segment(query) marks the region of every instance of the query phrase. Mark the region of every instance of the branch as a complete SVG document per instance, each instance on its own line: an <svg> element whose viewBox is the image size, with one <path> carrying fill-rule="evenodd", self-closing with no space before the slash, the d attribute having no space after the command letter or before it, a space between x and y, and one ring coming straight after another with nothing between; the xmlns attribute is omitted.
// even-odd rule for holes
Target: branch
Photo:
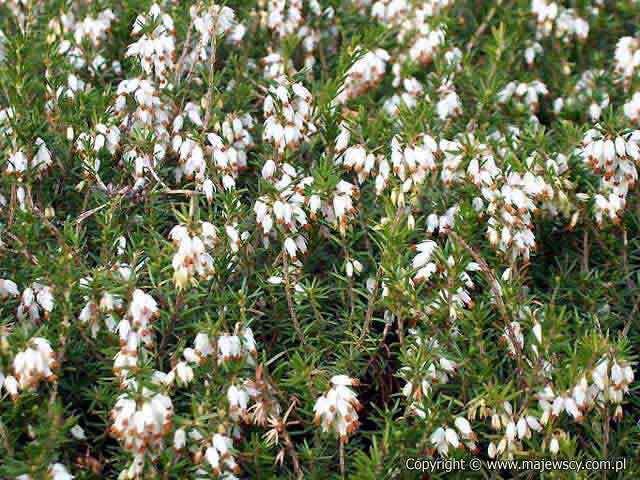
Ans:
<svg viewBox="0 0 640 480"><path fill-rule="evenodd" d="M469 253L485 275L496 300L499 311L503 319L508 326L509 323L509 316L501 292L498 287L498 282L494 273L483 258L471 247L454 231L449 231L448 234L455 242Z"/></svg>
<svg viewBox="0 0 640 480"><path fill-rule="evenodd" d="M491 9L488 14L473 35L466 48L467 52L470 52L473 48L478 39L481 37L498 10L502 6L503 0L497 0L493 7Z"/></svg>
<svg viewBox="0 0 640 480"><path fill-rule="evenodd" d="M307 347L306 344L304 334L298 321L290 289L288 256L287 254L283 254L283 266L284 276L285 290L288 306L290 316L297 334L303 346Z"/></svg>

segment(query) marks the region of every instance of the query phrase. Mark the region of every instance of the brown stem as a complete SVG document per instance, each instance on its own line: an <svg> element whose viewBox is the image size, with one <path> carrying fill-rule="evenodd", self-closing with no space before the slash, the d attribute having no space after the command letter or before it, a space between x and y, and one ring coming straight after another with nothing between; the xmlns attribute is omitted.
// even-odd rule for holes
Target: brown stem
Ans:
<svg viewBox="0 0 640 480"><path fill-rule="evenodd" d="M9 228L12 226L14 219L17 200L17 191L16 184L12 182L11 188L11 192L9 210L9 214L8 223L7 227Z"/></svg>
<svg viewBox="0 0 640 480"><path fill-rule="evenodd" d="M498 283L497 278L484 259L455 232L451 231L448 234L452 239L468 252L479 266L481 270L485 275L496 300L497 305L501 315L506 324L509 324L509 318L505 304L501 292L498 288Z"/></svg>
<svg viewBox="0 0 640 480"><path fill-rule="evenodd" d="M466 48L467 52L471 51L475 45L476 41L481 37L484 32L495 15L497 11L501 6L504 0L497 0L493 7L491 9L481 25L477 29L474 33Z"/></svg>
<svg viewBox="0 0 640 480"><path fill-rule="evenodd" d="M14 456L14 450L9 440L8 432L7 431L4 424L0 418L0 436L2 439L3 445L7 453L10 458Z"/></svg>
<svg viewBox="0 0 640 480"><path fill-rule="evenodd" d="M608 458L608 448L610 433L610 428L609 409L608 405L604 405L604 419L603 432L604 436L603 443L603 458L606 459ZM603 471L603 479L607 479L606 468Z"/></svg>
<svg viewBox="0 0 640 480"><path fill-rule="evenodd" d="M589 269L589 236L588 231L586 228L583 233L583 245L582 268L582 273L586 275Z"/></svg>
<svg viewBox="0 0 640 480"><path fill-rule="evenodd" d="M637 297L636 302L635 300L633 308L626 321L622 332L622 336L625 337L627 336L631 325L633 321L636 317L637 312L640 307L640 297Z"/></svg>
<svg viewBox="0 0 640 480"><path fill-rule="evenodd" d="M625 273L628 277L629 272L628 257L628 239L627 230L625 226L622 227L623 233L623 265Z"/></svg>
<svg viewBox="0 0 640 480"><path fill-rule="evenodd" d="M399 341L401 346L404 345L404 320L402 316L403 315L398 314L398 329Z"/></svg>
<svg viewBox="0 0 640 480"><path fill-rule="evenodd" d="M38 265L39 263L36 257L28 251L24 243L19 239L11 232L4 232L8 237L17 244L20 251L33 265Z"/></svg>
<svg viewBox="0 0 640 480"><path fill-rule="evenodd" d="M523 384L525 381L523 375L524 371L522 361L523 351L515 336L509 317L507 309L501 292L498 287L498 281L493 271L488 265L485 260L454 231L450 231L448 234L457 244L466 250L480 267L481 272L483 272L496 300L496 304L505 325L506 334L513 345L516 360L519 380Z"/></svg>
<svg viewBox="0 0 640 480"><path fill-rule="evenodd" d="M160 356L160 363L161 367L164 367L164 361L167 356L165 352L168 344L169 338L174 332L178 317L178 312L182 305L183 297L183 293L181 292L177 294L176 299L174 306L174 310L171 317L169 326L165 331L162 338L161 342L159 346L158 352Z"/></svg>
<svg viewBox="0 0 640 480"><path fill-rule="evenodd" d="M206 109L204 123L203 128L206 130L208 126L211 115L212 107L211 103L213 95L213 88L214 84L213 79L216 60L216 40L217 38L215 34L212 35L210 46L211 48L211 57L209 75L209 86L206 99Z"/></svg>
<svg viewBox="0 0 640 480"><path fill-rule="evenodd" d="M386 338L391 325L390 323L386 323L383 333L382 338L379 344L376 349L371 356L361 375L361 377L365 375L373 362L375 357L375 354L385 343Z"/></svg>
<svg viewBox="0 0 640 480"><path fill-rule="evenodd" d="M289 277L289 272L288 255L283 253L283 268L285 288L285 292L287 300L289 312L292 321L297 334L303 346L306 346L304 335L296 315L293 299L291 293Z"/></svg>
<svg viewBox="0 0 640 480"><path fill-rule="evenodd" d="M190 49L192 30L194 19L192 18L189 24L186 38L180 58L176 68L176 83L179 84L183 66L186 59L187 53Z"/></svg>
<svg viewBox="0 0 640 480"><path fill-rule="evenodd" d="M292 460L295 475L298 480L304 477L301 469L298 456L285 425L283 425L282 430L282 436L286 447Z"/></svg>
<svg viewBox="0 0 640 480"><path fill-rule="evenodd" d="M367 310L365 316L365 321L363 326L363 330L357 344L358 349L361 347L364 340L368 333L372 319L374 310L375 301L377 294L378 286L380 282L382 273L382 267L379 267L377 271L374 285L369 295L368 302Z"/></svg>

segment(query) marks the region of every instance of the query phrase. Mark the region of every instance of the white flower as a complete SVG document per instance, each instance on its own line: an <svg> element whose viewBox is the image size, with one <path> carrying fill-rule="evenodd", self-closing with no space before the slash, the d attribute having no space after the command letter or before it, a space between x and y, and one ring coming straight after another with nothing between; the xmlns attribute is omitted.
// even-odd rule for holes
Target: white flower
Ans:
<svg viewBox="0 0 640 480"><path fill-rule="evenodd" d="M186 444L186 433L184 429L180 428L175 431L174 436L174 449L179 450L183 449Z"/></svg>
<svg viewBox="0 0 640 480"><path fill-rule="evenodd" d="M240 468L231 453L233 445L232 439L223 434L217 433L212 437L211 445L205 450L205 458L216 475L220 475L224 471L236 473L240 473Z"/></svg>
<svg viewBox="0 0 640 480"><path fill-rule="evenodd" d="M156 301L149 295L140 289L136 289L133 293L132 300L129 307L128 315L130 318L133 326L142 329L147 329L152 319L157 316L158 310Z"/></svg>
<svg viewBox="0 0 640 480"><path fill-rule="evenodd" d="M419 62L424 65L428 65L432 63L434 57L441 47L445 42L445 32L443 28L439 27L431 29L428 24L423 26L421 29L420 35L417 36L409 50L409 57L414 60Z"/></svg>
<svg viewBox="0 0 640 480"><path fill-rule="evenodd" d="M7 279L0 279L0 298L5 298L10 296L15 297L19 295L19 290L17 284L11 280Z"/></svg>
<svg viewBox="0 0 640 480"><path fill-rule="evenodd" d="M14 376L9 375L4 378L4 379L3 385L11 397L15 398L18 394L19 385L18 382Z"/></svg>
<svg viewBox="0 0 640 480"><path fill-rule="evenodd" d="M239 323L236 327L236 335L223 334L219 336L217 341L218 351L218 364L234 360L239 360L243 358L251 364L254 362L253 357L257 355L256 344L251 329L247 327L242 328Z"/></svg>
<svg viewBox="0 0 640 480"><path fill-rule="evenodd" d="M635 71L640 65L640 39L632 37L626 36L619 39L616 45L614 56L616 63L615 68L618 73L622 75L626 84L629 82Z"/></svg>
<svg viewBox="0 0 640 480"><path fill-rule="evenodd" d="M594 205L595 217L598 224L602 224L606 215L611 221L617 222L625 206L627 193L635 184L638 178L636 163L640 158L640 131L636 131L615 137L611 137L602 130L598 124L596 127L586 132L583 139L582 146L578 151L587 165L594 170L594 173L602 175L600 181L599 192L594 197Z"/></svg>
<svg viewBox="0 0 640 480"><path fill-rule="evenodd" d="M75 439L80 440L85 440L86 436L84 431L80 425L73 425L75 426L71 428L70 432Z"/></svg>
<svg viewBox="0 0 640 480"><path fill-rule="evenodd" d="M207 356L213 353L213 347L207 334L203 333L197 333L194 343L195 349L198 353L204 356Z"/></svg>
<svg viewBox="0 0 640 480"><path fill-rule="evenodd" d="M458 433L453 429L449 428L446 426L442 426L437 429L431 434L430 439L431 443L437 450L440 455L444 456L448 456L449 446L453 447L454 449L459 447L460 443Z"/></svg>
<svg viewBox="0 0 640 480"><path fill-rule="evenodd" d="M316 401L314 408L316 424L321 425L323 432L334 431L339 437L341 442L346 443L349 435L355 432L359 425L357 413L361 406L354 391L348 387L359 385L358 381L345 375L337 375L331 378L331 382L332 386L326 394L319 397Z"/></svg>
<svg viewBox="0 0 640 480"><path fill-rule="evenodd" d="M474 432L473 432L470 424L466 418L462 417L457 417L454 422L455 426L463 437L468 438L474 438L475 436Z"/></svg>
<svg viewBox="0 0 640 480"><path fill-rule="evenodd" d="M546 86L543 82L536 80L529 83L512 81L505 86L498 94L498 101L501 103L506 103L515 98L517 102L528 106L533 113L537 113L539 106L539 102L540 96L544 96L548 94L548 90Z"/></svg>
<svg viewBox="0 0 640 480"><path fill-rule="evenodd" d="M154 29L141 35L137 41L129 45L126 53L127 57L134 56L138 58L143 69L148 76L154 75L164 86L167 82L167 75L173 68L175 45L173 21L169 15L163 14L158 4L153 4L147 15L138 15L133 25L132 34L138 36L144 27L152 23L156 25Z"/></svg>
<svg viewBox="0 0 640 480"><path fill-rule="evenodd" d="M175 369L176 375L182 384L188 384L192 381L194 377L194 373L192 368L185 362L177 362Z"/></svg>
<svg viewBox="0 0 640 480"><path fill-rule="evenodd" d="M449 118L462 114L462 107L460 99L458 96L452 83L448 82L443 84L438 90L441 96L436 106L436 108L439 118L444 121Z"/></svg>
<svg viewBox="0 0 640 480"><path fill-rule="evenodd" d="M249 400L250 399L248 391L242 386L231 385L227 391L227 398L229 405L229 412L232 419L237 420L242 417L246 417Z"/></svg>
<svg viewBox="0 0 640 480"><path fill-rule="evenodd" d="M543 53L543 49L541 45L537 42L532 42L534 43L529 44L525 50L524 54L527 65L532 66L534 62L536 56Z"/></svg>
<svg viewBox="0 0 640 480"><path fill-rule="evenodd" d="M48 474L51 480L73 480L75 477L69 473L65 466L60 463L55 463L48 466Z"/></svg>
<svg viewBox="0 0 640 480"><path fill-rule="evenodd" d="M312 95L300 84L292 84L285 76L276 79L276 84L271 87L264 102L263 109L265 117L263 140L272 143L281 154L286 149L297 150L300 145L308 140L318 130L312 120L314 108Z"/></svg>
<svg viewBox="0 0 640 480"><path fill-rule="evenodd" d="M349 278L353 277L355 271L356 275L357 275L362 272L363 268L362 264L357 260L349 260L345 262L345 269L346 273Z"/></svg>
<svg viewBox="0 0 640 480"><path fill-rule="evenodd" d="M549 449L550 453L555 456L559 451L560 447L559 442L556 436L553 436L550 442Z"/></svg>

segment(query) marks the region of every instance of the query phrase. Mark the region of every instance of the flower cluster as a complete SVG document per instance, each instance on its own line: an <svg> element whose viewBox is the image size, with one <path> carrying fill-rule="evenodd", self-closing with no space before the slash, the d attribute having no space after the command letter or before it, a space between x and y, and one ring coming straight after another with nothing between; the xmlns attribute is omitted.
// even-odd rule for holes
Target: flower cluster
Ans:
<svg viewBox="0 0 640 480"><path fill-rule="evenodd" d="M585 163L599 176L600 180L599 192L594 196L594 208L596 221L600 224L607 218L616 223L625 207L627 195L637 180L638 176L636 164L640 159L640 131L635 131L614 137L596 126L585 133L580 151L580 155Z"/></svg>
<svg viewBox="0 0 640 480"><path fill-rule="evenodd" d="M151 346L153 342L151 323L159 314L156 301L142 290L136 289L133 293L127 313L117 325L117 330L120 340L121 348L114 360L114 371L121 381L123 386L135 386L135 382L129 375L130 371L135 370L138 364L138 350L141 345Z"/></svg>
<svg viewBox="0 0 640 480"><path fill-rule="evenodd" d="M49 343L45 338L39 337L34 337L29 342L27 348L16 355L13 361L13 375L9 375L3 378L3 385L5 389L13 398L17 397L19 390L34 390L43 379L49 382L55 381L56 376L53 372L57 367L56 355Z"/></svg>
<svg viewBox="0 0 640 480"><path fill-rule="evenodd" d="M456 417L454 424L456 429L450 428L446 425L441 426L432 433L430 437L430 441L440 455L447 457L450 448L456 449L465 446L471 451L477 450L474 440L476 436L472 430L469 421L463 417Z"/></svg>
<svg viewBox="0 0 640 480"><path fill-rule="evenodd" d="M168 82L167 75L173 68L175 60L175 29L172 18L163 12L158 4L153 4L147 15L139 15L135 20L132 32L133 35L140 35L139 39L128 46L126 55L139 58L142 67L146 75L155 77L162 86Z"/></svg>
<svg viewBox="0 0 640 480"><path fill-rule="evenodd" d="M589 33L589 25L588 21L577 15L573 9L567 9L559 5L555 2L548 2L548 0L532 0L531 5L531 10L536 19L537 29L536 33L538 38L549 36L554 33L556 37L561 38L564 42L568 43L575 39L582 41L586 40Z"/></svg>
<svg viewBox="0 0 640 480"><path fill-rule="evenodd" d="M549 94L548 90L545 84L537 80L529 83L511 81L498 94L498 101L501 103L506 103L510 101L525 105L534 113L538 111L540 103L540 97Z"/></svg>
<svg viewBox="0 0 640 480"><path fill-rule="evenodd" d="M316 402L314 407L315 417L315 422L322 426L323 431L334 431L339 437L342 443L348 442L348 437L356 431L359 425L358 418L358 412L362 407L357 398L357 396L350 386L357 386L359 382L345 375L336 375L331 378L330 382L332 386L327 393L319 397Z"/></svg>
<svg viewBox="0 0 640 480"><path fill-rule="evenodd" d="M211 146L212 156L216 169L222 177L222 184L225 189L230 189L235 188L237 179L240 172L247 168L247 152L254 146L254 141L250 131L254 125L254 121L250 114L246 114L239 116L232 114L227 115L220 126L219 132L221 135L214 133L207 134L207 140Z"/></svg>
<svg viewBox="0 0 640 480"><path fill-rule="evenodd" d="M173 412L173 408L170 398L160 393L155 393L143 387L138 400L130 392L122 393L111 412L112 425L110 431L123 445L126 449L139 454L150 448L160 448L163 436L170 431Z"/></svg>
<svg viewBox="0 0 640 480"><path fill-rule="evenodd" d="M336 99L337 102L344 103L351 99L356 98L377 86L382 80L385 74L387 63L390 58L388 52L383 49L374 50L363 53L349 69L346 74L346 79L343 86Z"/></svg>
<svg viewBox="0 0 640 480"><path fill-rule="evenodd" d="M280 77L275 85L271 87L263 105L265 118L263 134L263 140L273 144L278 153L283 153L286 149L295 150L303 143L307 142L317 129L313 122L313 98L308 90L300 83L291 83L284 77Z"/></svg>
<svg viewBox="0 0 640 480"><path fill-rule="evenodd" d="M55 301L51 287L35 281L32 285L24 289L22 293L20 305L18 307L16 314L19 319L29 318L33 322L39 321L43 316L46 321L55 306Z"/></svg>
<svg viewBox="0 0 640 480"><path fill-rule="evenodd" d="M169 235L171 239L177 247L177 251L174 256L172 262L174 273L174 280L178 288L184 288L195 276L206 279L213 271L213 260L207 249L213 247L217 241L217 234L215 226L208 222L202 222L199 226L199 234L192 233L185 225L178 225L173 228Z"/></svg>
<svg viewBox="0 0 640 480"><path fill-rule="evenodd" d="M488 221L487 234L490 243L503 253L513 258L523 256L526 261L536 246L531 216L537 209L535 200L539 198L553 198L553 190L542 178L530 172L521 175L515 172L509 172L505 178L501 177L502 182L482 188L482 195L487 204L486 211L490 216Z"/></svg>
<svg viewBox="0 0 640 480"><path fill-rule="evenodd" d="M37 176L42 174L52 164L52 156L45 143L41 138L36 138L34 148L35 152L32 156L26 154L22 149L18 149L10 155L7 162L6 173L20 176L25 175L30 173Z"/></svg>
<svg viewBox="0 0 640 480"><path fill-rule="evenodd" d="M625 84L628 85L631 79L635 74L636 69L640 68L640 39L626 36L619 39L616 45L614 55L616 63L615 68L618 73L623 77Z"/></svg>

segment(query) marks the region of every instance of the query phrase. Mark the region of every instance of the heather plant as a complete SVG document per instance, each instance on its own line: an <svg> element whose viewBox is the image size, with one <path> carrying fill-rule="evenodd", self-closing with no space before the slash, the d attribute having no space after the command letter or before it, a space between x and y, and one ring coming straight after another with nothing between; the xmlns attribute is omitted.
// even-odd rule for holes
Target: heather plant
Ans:
<svg viewBox="0 0 640 480"><path fill-rule="evenodd" d="M157 0L0 0L0 479L34 479L422 478L422 473L407 469L406 458L480 459L626 459L625 471L496 471L484 464L479 471L428 472L428 478L635 478L640 475L637 367L640 305L640 199L637 185L640 157L640 1L458 0L270 0L229 2Z"/></svg>

